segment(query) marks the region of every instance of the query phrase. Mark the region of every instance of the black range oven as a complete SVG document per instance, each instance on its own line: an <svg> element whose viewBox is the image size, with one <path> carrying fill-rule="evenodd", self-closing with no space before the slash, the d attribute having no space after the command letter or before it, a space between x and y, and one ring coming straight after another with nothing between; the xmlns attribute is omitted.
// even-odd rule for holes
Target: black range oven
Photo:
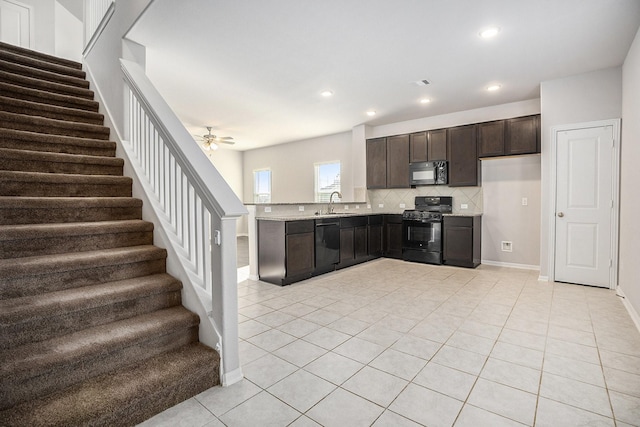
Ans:
<svg viewBox="0 0 640 427"><path fill-rule="evenodd" d="M452 213L452 197L448 196L428 197L430 196L417 196L415 199L415 209L411 210L405 210L403 213L403 241L402 256L404 260L418 262L434 264L442 264L443 260L442 253L442 233L443 213Z"/></svg>

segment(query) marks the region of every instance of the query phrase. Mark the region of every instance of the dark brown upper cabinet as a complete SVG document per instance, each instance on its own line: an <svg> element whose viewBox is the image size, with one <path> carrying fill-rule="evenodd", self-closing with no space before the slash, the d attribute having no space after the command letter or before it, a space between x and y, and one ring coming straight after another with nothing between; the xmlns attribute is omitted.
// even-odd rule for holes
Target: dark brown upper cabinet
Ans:
<svg viewBox="0 0 640 427"><path fill-rule="evenodd" d="M410 135L410 162L419 162L428 161L428 151L427 136L427 132L421 132L419 133L415 133Z"/></svg>
<svg viewBox="0 0 640 427"><path fill-rule="evenodd" d="M449 186L453 187L458 186L477 186L479 182L479 175L477 141L477 125L470 125L455 127L447 129L447 156L449 163L448 169L449 175Z"/></svg>
<svg viewBox="0 0 640 427"><path fill-rule="evenodd" d="M478 154L480 158L502 156L540 153L540 115L534 115L478 124Z"/></svg>
<svg viewBox="0 0 640 427"><path fill-rule="evenodd" d="M400 135L396 136L387 137L387 188L410 188L409 165L410 140L409 135Z"/></svg>
<svg viewBox="0 0 640 427"><path fill-rule="evenodd" d="M482 123L478 125L478 153L479 157L483 157L500 156L504 154L505 150L505 121L501 120L492 122Z"/></svg>
<svg viewBox="0 0 640 427"><path fill-rule="evenodd" d="M448 159L447 154L447 129L441 129L437 130L431 130L427 132L428 136L428 161L440 161Z"/></svg>
<svg viewBox="0 0 640 427"><path fill-rule="evenodd" d="M370 139L366 141L366 172L367 188L374 189L386 188L387 182L387 159L386 138L378 138L374 139Z"/></svg>
<svg viewBox="0 0 640 427"><path fill-rule="evenodd" d="M416 133L410 135L410 162L416 162L429 161L446 160L447 158L446 141L447 129L439 129Z"/></svg>
<svg viewBox="0 0 640 427"><path fill-rule="evenodd" d="M367 140L366 145L366 162L367 188L371 189L382 188L409 188L409 186L410 135L399 135L385 138L379 138Z"/></svg>
<svg viewBox="0 0 640 427"><path fill-rule="evenodd" d="M538 153L540 152L540 115L535 115L510 119L506 120L505 145L505 155L512 155Z"/></svg>

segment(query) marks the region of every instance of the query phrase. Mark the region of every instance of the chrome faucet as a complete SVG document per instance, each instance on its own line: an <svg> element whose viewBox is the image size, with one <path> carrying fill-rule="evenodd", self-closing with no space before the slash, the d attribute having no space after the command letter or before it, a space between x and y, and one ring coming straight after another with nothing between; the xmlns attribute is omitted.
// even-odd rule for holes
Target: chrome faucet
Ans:
<svg viewBox="0 0 640 427"><path fill-rule="evenodd" d="M333 196L336 195L341 199L342 197L341 193L339 191L335 191L331 193L328 206L328 211L327 209L328 214L330 214L334 213L334 207L332 206L333 202Z"/></svg>

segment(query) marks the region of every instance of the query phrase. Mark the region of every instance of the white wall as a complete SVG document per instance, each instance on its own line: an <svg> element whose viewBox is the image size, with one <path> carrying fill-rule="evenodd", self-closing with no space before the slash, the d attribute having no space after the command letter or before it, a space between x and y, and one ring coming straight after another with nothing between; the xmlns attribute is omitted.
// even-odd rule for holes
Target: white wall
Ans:
<svg viewBox="0 0 640 427"><path fill-rule="evenodd" d="M551 132L552 126L618 118L622 117L622 67L611 68L541 83L542 152L541 201L540 272L541 277L550 277L548 256L552 242L549 242L550 220L555 203L551 198L552 191L551 184L551 178L554 171L550 170L551 154L554 149Z"/></svg>
<svg viewBox="0 0 640 427"><path fill-rule="evenodd" d="M621 156L620 226L621 230L619 260L619 284L629 302L633 307L636 313L640 313L640 264L638 260L640 252L640 222L637 217L640 210L640 192L638 188L640 182L640 39L640 29L631 47L622 69L623 80Z"/></svg>
<svg viewBox="0 0 640 427"><path fill-rule="evenodd" d="M532 155L490 159L481 161L482 173L483 206L482 229L482 260L502 264L518 264L523 267L535 268L539 267L540 245L540 204L541 160L539 155ZM501 241L512 241L512 252L502 252ZM522 197L527 198L527 206L522 205Z"/></svg>
<svg viewBox="0 0 640 427"><path fill-rule="evenodd" d="M61 4L55 1L55 54L56 56L80 62L82 60L83 42L83 21L79 19L65 7Z"/></svg>
<svg viewBox="0 0 640 427"><path fill-rule="evenodd" d="M244 203L253 203L253 171L257 169L270 168L272 177L272 203L278 203L314 202L314 163L336 161L341 161L341 185L343 197L343 201L354 201L352 171L352 132L344 133L295 142L246 151L244 155Z"/></svg>
<svg viewBox="0 0 640 427"><path fill-rule="evenodd" d="M239 199L242 200L243 196L243 183L244 179L243 174L243 152L221 148L219 150L206 152L211 161ZM248 233L246 217L237 221L237 233L245 235Z"/></svg>

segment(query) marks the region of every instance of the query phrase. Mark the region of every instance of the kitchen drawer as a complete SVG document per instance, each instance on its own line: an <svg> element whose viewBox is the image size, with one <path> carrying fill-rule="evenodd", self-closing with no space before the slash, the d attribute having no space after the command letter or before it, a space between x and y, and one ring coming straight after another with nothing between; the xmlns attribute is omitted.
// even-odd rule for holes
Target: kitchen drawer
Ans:
<svg viewBox="0 0 640 427"><path fill-rule="evenodd" d="M473 217L453 216L447 216L446 215L445 220L448 226L459 227L473 227L474 221Z"/></svg>
<svg viewBox="0 0 640 427"><path fill-rule="evenodd" d="M310 232L314 232L314 220L301 220L297 221L286 221L286 234L293 234Z"/></svg>

